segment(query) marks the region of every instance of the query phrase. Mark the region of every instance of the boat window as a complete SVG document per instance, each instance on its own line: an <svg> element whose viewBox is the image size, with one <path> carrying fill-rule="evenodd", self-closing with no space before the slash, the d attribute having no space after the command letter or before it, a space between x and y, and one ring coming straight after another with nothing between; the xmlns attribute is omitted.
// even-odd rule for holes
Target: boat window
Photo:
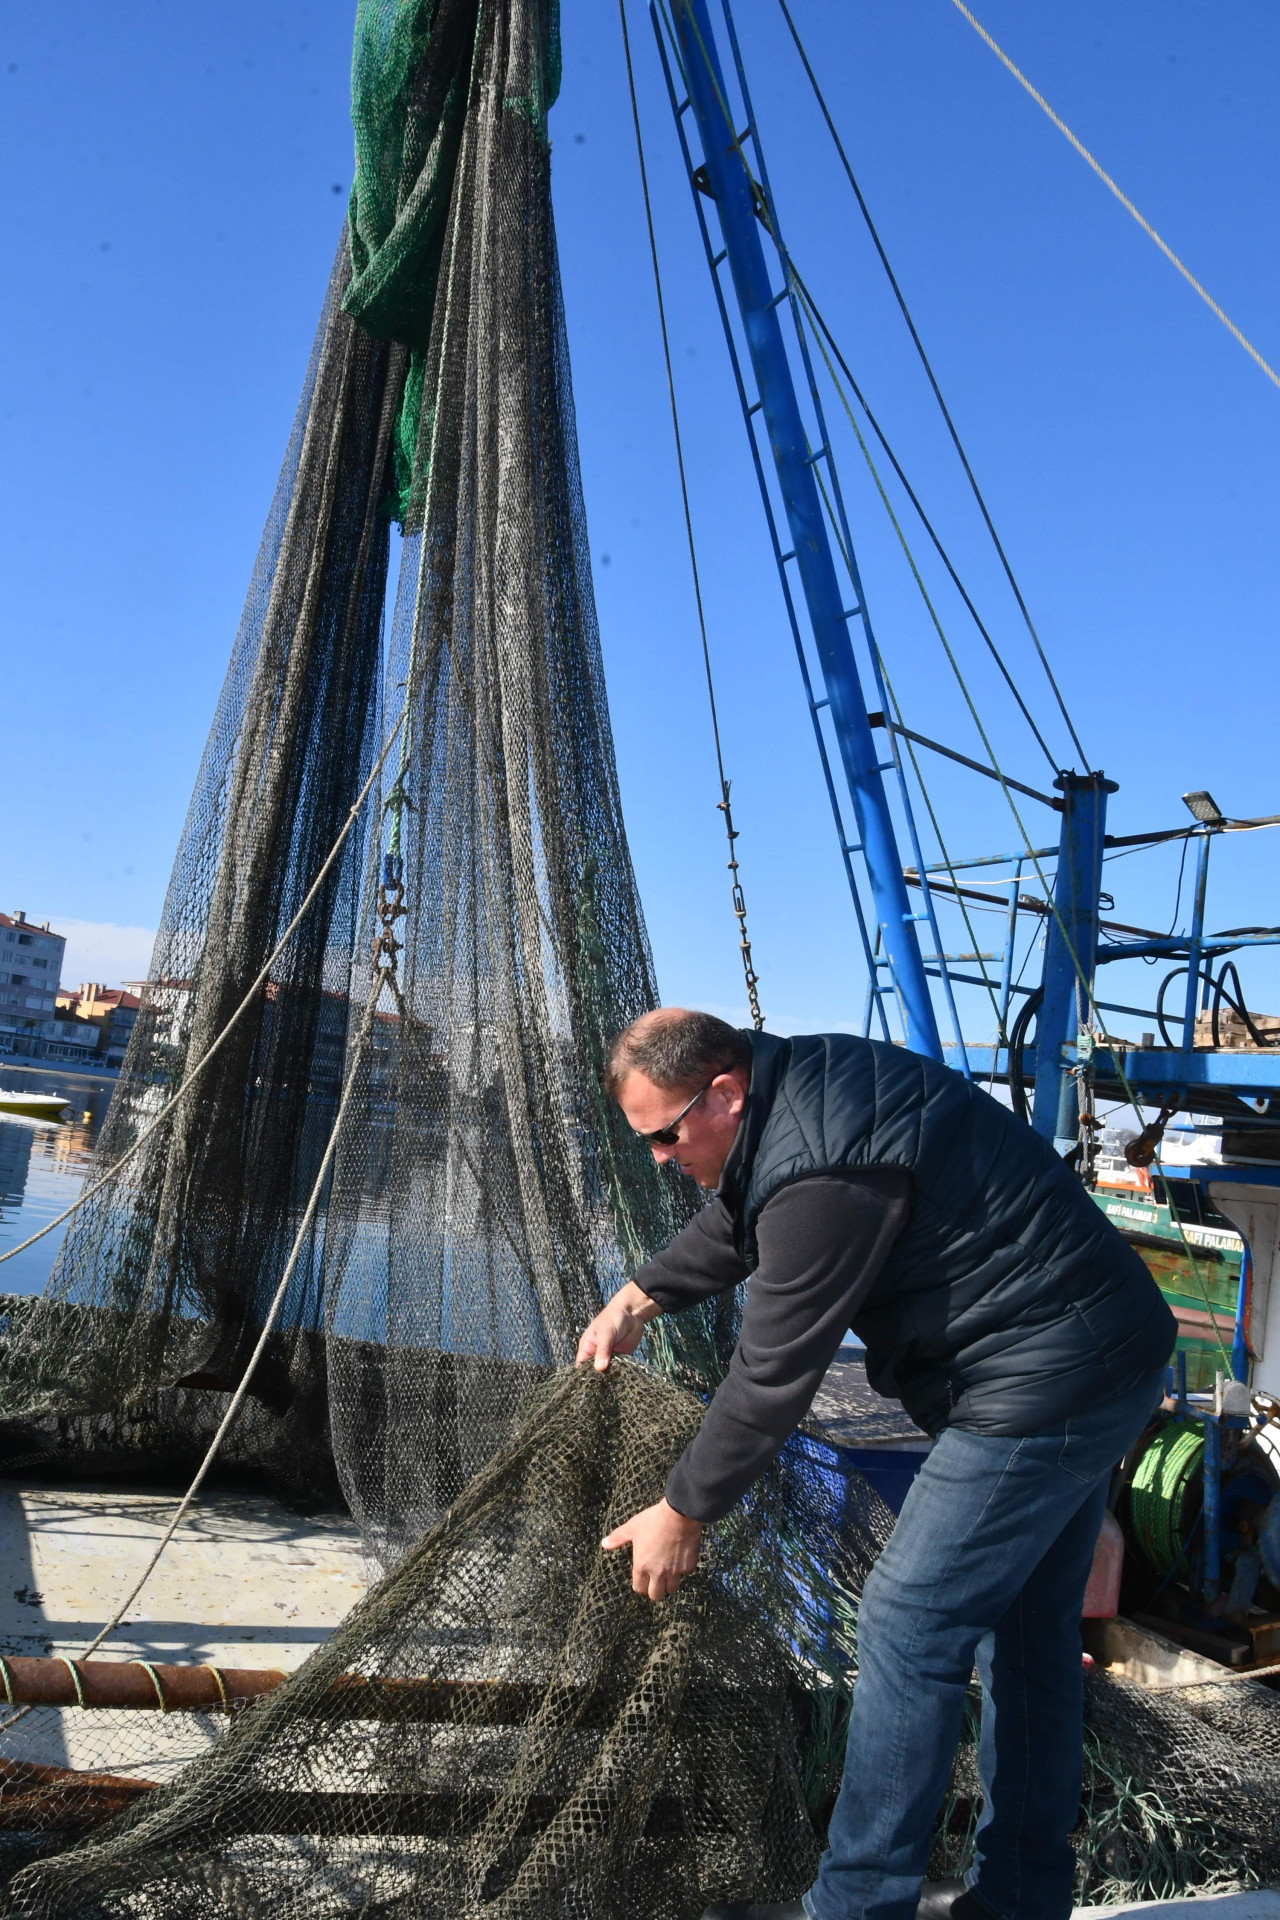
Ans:
<svg viewBox="0 0 1280 1920"><path fill-rule="evenodd" d="M1167 1184L1170 1203L1177 1218L1183 1221L1234 1233L1239 1232L1234 1224L1215 1208L1197 1181L1169 1179Z"/></svg>

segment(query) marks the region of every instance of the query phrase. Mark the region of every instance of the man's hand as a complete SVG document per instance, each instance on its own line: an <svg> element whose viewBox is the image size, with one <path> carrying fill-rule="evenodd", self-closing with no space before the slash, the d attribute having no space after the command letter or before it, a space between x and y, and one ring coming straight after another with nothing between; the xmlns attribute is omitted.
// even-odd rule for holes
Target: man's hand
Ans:
<svg viewBox="0 0 1280 1920"><path fill-rule="evenodd" d="M602 1549L614 1551L630 1543L632 1550L632 1588L656 1603L675 1592L686 1576L697 1567L703 1524L674 1511L664 1499L634 1516L601 1540Z"/></svg>
<svg viewBox="0 0 1280 1920"><path fill-rule="evenodd" d="M632 1282L627 1282L609 1301L588 1325L580 1338L575 1363L582 1366L592 1360L597 1371L607 1370L613 1353L625 1355L633 1353L640 1344L646 1323L659 1315L661 1310L656 1303Z"/></svg>

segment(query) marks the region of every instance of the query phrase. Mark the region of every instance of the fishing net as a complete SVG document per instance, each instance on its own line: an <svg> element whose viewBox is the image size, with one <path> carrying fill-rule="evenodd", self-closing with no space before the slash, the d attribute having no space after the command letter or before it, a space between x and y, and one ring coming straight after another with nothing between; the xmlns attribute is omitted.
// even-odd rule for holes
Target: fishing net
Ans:
<svg viewBox="0 0 1280 1920"><path fill-rule="evenodd" d="M1152 1691L1096 1671L1086 1676L1084 1770L1080 1817L1072 1838L1077 1857L1076 1902L1104 1906L1232 1892L1278 1883L1280 1869L1280 1701L1265 1684L1241 1682ZM960 1747L935 1834L929 1877L959 1876L973 1863L975 1828L983 1805L978 1775L979 1695L976 1688L967 1702Z"/></svg>
<svg viewBox="0 0 1280 1920"><path fill-rule="evenodd" d="M267 980L196 1083L124 1171L76 1215L44 1298L10 1312L0 1350L0 1400L10 1459L177 1464L200 1452L258 1340L300 1228L303 1242L274 1330L223 1456L311 1496L340 1490L384 1559L419 1537L503 1439L514 1406L537 1377L570 1359L579 1330L622 1279L687 1217L689 1201L652 1166L600 1089L608 1038L657 998L618 798L590 575L550 196L546 115L559 68L554 10L540 0L363 0L356 25L356 183L296 422L171 882L149 984L95 1166L112 1166L216 1040L265 967ZM279 947L390 734L395 735L376 788L296 931ZM382 631L393 515L404 525L391 633ZM732 1302L701 1353L712 1377L732 1346ZM348 1098L331 1167L323 1164L344 1085Z"/></svg>
<svg viewBox="0 0 1280 1920"><path fill-rule="evenodd" d="M710 1902L795 1898L811 1881L835 1781L856 1595L892 1521L866 1484L838 1473L832 1450L801 1436L730 1518L711 1530L700 1567L673 1598L657 1607L631 1592L629 1556L600 1550L601 1534L659 1496L665 1473L698 1426L702 1399L633 1364L603 1374L569 1369L536 1392L512 1436L448 1513L284 1687L239 1715L218 1747L76 1849L22 1872L11 1885L10 1912L32 1916L447 1914L697 1917Z"/></svg>
<svg viewBox="0 0 1280 1920"><path fill-rule="evenodd" d="M689 1216L689 1197L658 1171L601 1091L608 1037L657 998L618 798L591 585L551 205L546 117L559 77L554 0L360 0L353 73L356 182L291 438L175 866L148 986L96 1161L113 1167L198 1066L192 1089L75 1219L43 1298L7 1301L0 1331L0 1436L10 1465L174 1470L201 1454L268 1323L272 1330L223 1458L312 1499L340 1491L387 1574L319 1651L274 1694L225 1716L189 1715L142 1759L139 1720L43 1709L2 1730L0 1854L14 1868L7 1909L24 1917L417 1914L690 1916L712 1903L790 1898L810 1884L843 1753L862 1579L887 1535L890 1515L819 1434L798 1434L738 1510L710 1531L699 1572L658 1608L630 1593L628 1556L601 1553L600 1534L657 1496L733 1349L735 1298L649 1331L647 1365L565 1374L578 1332L612 1290ZM1247 1883L1278 1872L1272 1697L1157 1700L1101 1680L1091 1691L1083 1886L1094 1893ZM938 1859L962 1858L977 1811L971 1747L963 1746L938 1839ZM72 1783L38 1751L44 1727L80 1760Z"/></svg>
<svg viewBox="0 0 1280 1920"><path fill-rule="evenodd" d="M346 241L339 248L290 441L177 856L141 1010L89 1176L115 1164L222 1031L276 947L321 868L373 759L389 530L378 508L385 491L404 352L368 338L340 309L350 270ZM198 1450L221 1410L217 1396L241 1377L334 1121L349 1015L349 963L358 920L362 837L357 829L333 864L301 929L275 959L264 987L190 1094L118 1177L77 1212L43 1298L11 1307L0 1352L0 1410L7 1419L10 1456L153 1456L179 1462ZM255 1374L253 1410L232 1448L272 1461L297 1485L326 1472L327 1453L321 1285L322 1229L301 1262L280 1333Z"/></svg>

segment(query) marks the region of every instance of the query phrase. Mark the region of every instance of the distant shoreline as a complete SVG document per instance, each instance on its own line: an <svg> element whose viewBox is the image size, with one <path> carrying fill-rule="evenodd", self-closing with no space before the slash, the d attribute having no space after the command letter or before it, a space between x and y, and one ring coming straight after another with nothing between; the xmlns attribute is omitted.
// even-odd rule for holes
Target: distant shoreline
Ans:
<svg viewBox="0 0 1280 1920"><path fill-rule="evenodd" d="M30 1072L67 1079L98 1081L113 1085L119 1080L119 1071L115 1069L89 1069L77 1067L68 1067L58 1062L35 1063L12 1056L0 1055L0 1074L7 1072Z"/></svg>

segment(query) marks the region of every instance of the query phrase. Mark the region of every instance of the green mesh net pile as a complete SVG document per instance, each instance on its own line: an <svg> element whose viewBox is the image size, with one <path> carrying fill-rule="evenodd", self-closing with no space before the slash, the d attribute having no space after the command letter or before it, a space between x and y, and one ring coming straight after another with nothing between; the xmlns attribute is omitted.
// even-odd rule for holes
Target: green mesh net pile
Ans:
<svg viewBox="0 0 1280 1920"><path fill-rule="evenodd" d="M837 1477L801 1452L776 1466L731 1521L717 1528L701 1565L672 1600L657 1607L631 1592L628 1557L600 1551L601 1534L660 1495L664 1472L698 1425L701 1400L637 1366L560 1373L528 1400L513 1435L442 1519L281 1690L240 1714L213 1752L75 1848L20 1874L11 1886L12 1912L48 1916L449 1915L698 1916L710 1902L794 1898L811 1882L835 1773L807 1767L836 1703L828 1674L833 1607L850 1606L889 1518L868 1490L857 1515L835 1498ZM814 1558L827 1569L821 1591L810 1585Z"/></svg>

